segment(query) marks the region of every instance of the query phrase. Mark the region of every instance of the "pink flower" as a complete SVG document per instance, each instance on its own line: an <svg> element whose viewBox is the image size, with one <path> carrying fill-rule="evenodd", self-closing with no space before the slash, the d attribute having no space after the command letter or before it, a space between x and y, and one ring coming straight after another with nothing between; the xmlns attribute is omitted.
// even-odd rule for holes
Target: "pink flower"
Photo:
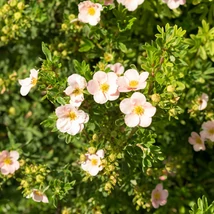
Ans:
<svg viewBox="0 0 214 214"><path fill-rule="evenodd" d="M179 7L180 5L184 5L186 2L186 0L162 0L163 2L167 4L167 6L171 9L175 9Z"/></svg>
<svg viewBox="0 0 214 214"><path fill-rule="evenodd" d="M71 104L76 107L79 107L84 99L83 91L86 86L87 86L87 82L86 82L85 78L78 74L72 74L72 75L68 77L68 82L69 86L64 90L65 94L70 96L70 104Z"/></svg>
<svg viewBox="0 0 214 214"><path fill-rule="evenodd" d="M124 73L124 68L121 63L117 63L113 65L111 64L110 64L105 67L108 67L115 73L119 76Z"/></svg>
<svg viewBox="0 0 214 214"><path fill-rule="evenodd" d="M36 202L50 203L49 202L49 201L46 195L40 191L36 189L33 189L32 193L31 194L27 196L27 198L31 198Z"/></svg>
<svg viewBox="0 0 214 214"><path fill-rule="evenodd" d="M86 153L85 155L87 159L86 160L85 162L81 164L81 166L83 170L88 172L90 175L95 176L99 173L98 172L102 170L103 168L101 164L101 159L105 158L104 157L104 151L101 149L96 152L96 154L90 154Z"/></svg>
<svg viewBox="0 0 214 214"><path fill-rule="evenodd" d="M56 125L59 130L64 133L69 133L67 134L75 135L83 130L84 127L84 123L87 123L89 119L89 118L88 114L81 110L79 110L72 105L71 104L67 104L57 108L56 111L55 111L58 118Z"/></svg>
<svg viewBox="0 0 214 214"><path fill-rule="evenodd" d="M24 78L26 79L19 80L19 84L21 85L20 93L22 96L26 96L29 92L31 88L35 86L37 84L38 74L38 70L32 69L30 71L30 77L28 78Z"/></svg>
<svg viewBox="0 0 214 214"><path fill-rule="evenodd" d="M0 153L0 165L1 173L4 175L12 174L17 170L18 170L20 166L18 161L17 161L19 158L19 153L17 151L13 151L9 152L5 150Z"/></svg>
<svg viewBox="0 0 214 214"><path fill-rule="evenodd" d="M120 110L125 114L126 114L125 118L125 122L127 126L132 127L134 127L138 125L142 127L147 127L151 124L152 120L152 115L153 117L157 109L148 102L146 102L146 99L144 95L138 92L135 92L130 98L126 98L120 102Z"/></svg>
<svg viewBox="0 0 214 214"><path fill-rule="evenodd" d="M158 208L160 204L162 206L166 204L167 203L168 191L164 189L163 188L162 184L158 184L152 192L152 204L154 208Z"/></svg>
<svg viewBox="0 0 214 214"><path fill-rule="evenodd" d="M149 73L147 72L143 72L140 74L134 69L128 69L124 74L124 76L118 77L118 79L117 83L119 87L118 86L118 91L122 92L126 92L138 90L143 89L146 87L146 80L148 77Z"/></svg>
<svg viewBox="0 0 214 214"><path fill-rule="evenodd" d="M195 132L192 132L191 135L188 140L191 145L193 145L193 148L196 152L201 150L205 150L204 139L204 138L199 135Z"/></svg>
<svg viewBox="0 0 214 214"><path fill-rule="evenodd" d="M214 139L214 120L206 122L205 121L202 125L202 129L203 129L200 133L201 135L204 139L208 139L212 141L213 143Z"/></svg>
<svg viewBox="0 0 214 214"><path fill-rule="evenodd" d="M129 11L133 11L137 9L138 6L144 2L144 0L117 0L118 3L120 3L126 7Z"/></svg>
<svg viewBox="0 0 214 214"><path fill-rule="evenodd" d="M85 1L78 4L79 13L78 18L81 22L86 23L88 23L93 26L97 25L97 24L100 20L101 11L103 10L102 5L98 3L94 3L90 1Z"/></svg>
<svg viewBox="0 0 214 214"><path fill-rule="evenodd" d="M106 0L104 1L104 5L108 6L106 5L112 5L114 1L115 0Z"/></svg>
<svg viewBox="0 0 214 214"><path fill-rule="evenodd" d="M201 97L199 99L199 107L198 108L200 111L205 109L207 107L207 103L209 99L209 97L206 93L202 93Z"/></svg>
<svg viewBox="0 0 214 214"><path fill-rule="evenodd" d="M116 89L118 88L117 81L118 76L113 72L106 73L102 71L97 71L93 76L93 80L90 80L88 83L87 89L89 93L93 95L95 102L102 104L106 103L108 100L113 101L111 100L116 100L119 96L119 91Z"/></svg>

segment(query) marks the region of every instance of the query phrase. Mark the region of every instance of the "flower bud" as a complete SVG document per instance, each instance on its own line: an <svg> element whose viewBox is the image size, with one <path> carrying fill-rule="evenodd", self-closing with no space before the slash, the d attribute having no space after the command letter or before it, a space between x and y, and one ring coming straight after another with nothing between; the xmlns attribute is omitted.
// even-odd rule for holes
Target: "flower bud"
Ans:
<svg viewBox="0 0 214 214"><path fill-rule="evenodd" d="M2 8L2 12L4 13L8 13L10 9L10 6L7 4L5 4Z"/></svg>
<svg viewBox="0 0 214 214"><path fill-rule="evenodd" d="M159 94L154 94L151 96L151 100L156 103L160 102L160 98L161 99Z"/></svg>
<svg viewBox="0 0 214 214"><path fill-rule="evenodd" d="M83 162L86 160L86 156L83 154L81 154L80 157L80 161Z"/></svg>
<svg viewBox="0 0 214 214"><path fill-rule="evenodd" d="M70 22L71 21L75 19L75 15L74 14L70 14L68 18L69 18Z"/></svg>
<svg viewBox="0 0 214 214"><path fill-rule="evenodd" d="M5 36L1 36L1 40L2 42L6 42L7 41L7 37Z"/></svg>
<svg viewBox="0 0 214 214"><path fill-rule="evenodd" d="M112 162L116 160L116 155L112 153L111 153L108 158L110 162Z"/></svg>
<svg viewBox="0 0 214 214"><path fill-rule="evenodd" d="M63 50L61 54L63 55L61 56L65 56L63 57L67 56L67 51L65 50Z"/></svg>
<svg viewBox="0 0 214 214"><path fill-rule="evenodd" d="M15 7L17 4L17 0L10 0L10 2L9 3L11 7Z"/></svg>
<svg viewBox="0 0 214 214"><path fill-rule="evenodd" d="M64 23L61 25L61 29L65 31L66 30L68 29L68 25Z"/></svg>
<svg viewBox="0 0 214 214"><path fill-rule="evenodd" d="M13 25L12 26L12 31L17 31L19 28L19 26L15 24Z"/></svg>
<svg viewBox="0 0 214 214"><path fill-rule="evenodd" d="M21 18L22 14L20 12L16 12L14 15L15 20L19 20Z"/></svg>
<svg viewBox="0 0 214 214"><path fill-rule="evenodd" d="M16 111L14 107L10 107L8 111L9 115L15 115L16 113Z"/></svg>
<svg viewBox="0 0 214 214"><path fill-rule="evenodd" d="M174 92L175 88L173 85L169 85L168 87L167 85L167 92L171 92L170 93Z"/></svg>
<svg viewBox="0 0 214 214"><path fill-rule="evenodd" d="M112 61L114 57L113 56L112 54L108 53L104 53L104 59L107 63L108 62Z"/></svg>
<svg viewBox="0 0 214 214"><path fill-rule="evenodd" d="M175 109L174 108L169 110L169 115L172 116L176 116L177 113Z"/></svg>
<svg viewBox="0 0 214 214"><path fill-rule="evenodd" d="M92 139L93 141L97 141L98 139L98 138L97 134L93 134Z"/></svg>
<svg viewBox="0 0 214 214"><path fill-rule="evenodd" d="M89 146L88 151L90 154L95 154L96 152L96 148L94 147L90 147Z"/></svg>
<svg viewBox="0 0 214 214"><path fill-rule="evenodd" d="M41 175L37 175L36 178L36 182L39 183L43 183L44 179L45 178Z"/></svg>
<svg viewBox="0 0 214 214"><path fill-rule="evenodd" d="M106 190L104 191L109 191L112 187L111 183L109 182L108 181L105 185L104 189Z"/></svg>
<svg viewBox="0 0 214 214"><path fill-rule="evenodd" d="M23 10L25 8L25 4L23 2L19 2L17 5L17 7L19 10Z"/></svg>
<svg viewBox="0 0 214 214"><path fill-rule="evenodd" d="M8 26L4 26L2 29L2 31L4 34L8 34L10 29L9 28Z"/></svg>

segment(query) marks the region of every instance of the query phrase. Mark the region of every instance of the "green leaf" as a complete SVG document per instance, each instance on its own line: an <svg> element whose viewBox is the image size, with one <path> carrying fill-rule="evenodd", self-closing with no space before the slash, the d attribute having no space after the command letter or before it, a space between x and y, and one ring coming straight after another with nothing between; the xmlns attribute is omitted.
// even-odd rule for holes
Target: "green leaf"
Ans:
<svg viewBox="0 0 214 214"><path fill-rule="evenodd" d="M47 60L51 62L52 62L52 58L50 50L49 50L44 42L42 42L42 50L45 55Z"/></svg>

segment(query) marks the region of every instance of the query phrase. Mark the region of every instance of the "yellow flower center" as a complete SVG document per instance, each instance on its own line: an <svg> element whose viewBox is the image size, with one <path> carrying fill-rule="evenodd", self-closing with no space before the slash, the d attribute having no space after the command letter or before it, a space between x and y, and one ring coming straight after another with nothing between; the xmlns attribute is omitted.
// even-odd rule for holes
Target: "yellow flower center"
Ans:
<svg viewBox="0 0 214 214"><path fill-rule="evenodd" d="M42 196L43 194L39 191L38 190L34 190L34 194L39 195L37 196Z"/></svg>
<svg viewBox="0 0 214 214"><path fill-rule="evenodd" d="M210 128L212 129L208 130L209 134L212 135L214 134L214 128Z"/></svg>
<svg viewBox="0 0 214 214"><path fill-rule="evenodd" d="M3 164L10 165L12 164L12 160L8 157L6 158L5 158L3 162L5 163Z"/></svg>
<svg viewBox="0 0 214 214"><path fill-rule="evenodd" d="M103 83L100 87L101 91L104 93L108 91L110 86L106 83Z"/></svg>
<svg viewBox="0 0 214 214"><path fill-rule="evenodd" d="M31 83L34 87L37 83L37 78L35 78L33 77L31 81Z"/></svg>
<svg viewBox="0 0 214 214"><path fill-rule="evenodd" d="M198 144L202 144L202 141L200 137L197 137L196 140L197 145Z"/></svg>
<svg viewBox="0 0 214 214"><path fill-rule="evenodd" d="M132 88L136 88L139 82L135 80L131 80L129 83L129 87Z"/></svg>
<svg viewBox="0 0 214 214"><path fill-rule="evenodd" d="M77 117L76 113L72 111L69 113L69 117L71 120L75 120Z"/></svg>
<svg viewBox="0 0 214 214"><path fill-rule="evenodd" d="M161 196L159 192L155 192L154 197L155 200L160 200Z"/></svg>
<svg viewBox="0 0 214 214"><path fill-rule="evenodd" d="M92 7L91 7L89 8L88 9L88 14L92 16L95 14L96 10Z"/></svg>
<svg viewBox="0 0 214 214"><path fill-rule="evenodd" d="M136 106L134 109L134 113L138 115L143 115L144 111L143 107L141 106Z"/></svg>
<svg viewBox="0 0 214 214"><path fill-rule="evenodd" d="M75 88L75 90L73 92L74 95L76 96L81 94L82 92L83 91L79 88Z"/></svg>
<svg viewBox="0 0 214 214"><path fill-rule="evenodd" d="M98 164L98 160L96 159L91 159L91 163L94 167L95 166Z"/></svg>

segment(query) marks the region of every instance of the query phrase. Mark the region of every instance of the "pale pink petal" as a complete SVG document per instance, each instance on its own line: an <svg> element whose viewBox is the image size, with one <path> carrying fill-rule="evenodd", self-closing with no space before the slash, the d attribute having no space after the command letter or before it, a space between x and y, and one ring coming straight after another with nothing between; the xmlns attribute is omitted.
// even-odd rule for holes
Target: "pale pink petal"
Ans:
<svg viewBox="0 0 214 214"><path fill-rule="evenodd" d="M161 206L165 205L167 202L167 200L161 200L160 203Z"/></svg>
<svg viewBox="0 0 214 214"><path fill-rule="evenodd" d="M140 92L136 92L132 94L131 98L131 102L135 105L145 105L146 101L146 100L145 96L141 93Z"/></svg>
<svg viewBox="0 0 214 214"><path fill-rule="evenodd" d="M130 98L127 98L123 99L120 103L120 109L122 113L126 114L130 114L132 112L133 108L131 101L131 99Z"/></svg>
<svg viewBox="0 0 214 214"><path fill-rule="evenodd" d="M45 203L49 203L49 201L46 195L43 195L42 202Z"/></svg>
<svg viewBox="0 0 214 214"><path fill-rule="evenodd" d="M105 150L101 149L96 152L96 153L100 158L104 158L104 151Z"/></svg>
<svg viewBox="0 0 214 214"><path fill-rule="evenodd" d="M4 175L8 175L10 172L10 165L5 165L1 167L1 173Z"/></svg>
<svg viewBox="0 0 214 214"><path fill-rule="evenodd" d="M98 91L98 92L94 94L94 98L95 102L100 103L98 104L103 104L107 102L107 98L106 98L105 94L100 91Z"/></svg>
<svg viewBox="0 0 214 214"><path fill-rule="evenodd" d="M148 116L149 117L155 116L154 115L156 112L156 107L152 106L150 103L146 102L143 107L144 107L144 115Z"/></svg>
<svg viewBox="0 0 214 214"><path fill-rule="evenodd" d="M140 121L139 116L138 116L134 114L127 114L125 117L125 121L126 125L130 127L134 127L138 125Z"/></svg>
<svg viewBox="0 0 214 214"><path fill-rule="evenodd" d="M160 184L157 184L155 190L163 191L161 190L163 190L163 186L160 182Z"/></svg>
<svg viewBox="0 0 214 214"><path fill-rule="evenodd" d="M161 196L162 199L166 199L168 196L168 191L167 190L162 190L161 195ZM163 187L161 188L163 189Z"/></svg>
<svg viewBox="0 0 214 214"><path fill-rule="evenodd" d="M37 80L38 76L38 70L34 69L31 69L30 72L30 77L32 78L36 78Z"/></svg>
<svg viewBox="0 0 214 214"><path fill-rule="evenodd" d="M99 167L91 167L88 172L89 172L90 175L95 176L97 175L99 171Z"/></svg>
<svg viewBox="0 0 214 214"><path fill-rule="evenodd" d="M106 73L102 71L100 71L96 72L93 76L93 80L97 81L100 85L101 84L107 82L108 78L107 74Z"/></svg>
<svg viewBox="0 0 214 214"><path fill-rule="evenodd" d="M34 193L32 197L33 200L37 202L41 202L43 197L41 194L41 196L35 193Z"/></svg>
<svg viewBox="0 0 214 214"><path fill-rule="evenodd" d="M15 170L18 170L20 166L19 162L17 161L16 160L13 164Z"/></svg>
<svg viewBox="0 0 214 214"><path fill-rule="evenodd" d="M151 117L146 117L148 116L144 115L140 117L140 121L139 125L142 127L147 127L151 125L152 119Z"/></svg>
<svg viewBox="0 0 214 214"><path fill-rule="evenodd" d="M68 130L67 131L68 134L75 135L80 132L80 124L76 122L72 122L72 124Z"/></svg>
<svg viewBox="0 0 214 214"><path fill-rule="evenodd" d="M156 201L152 201L152 204L154 208L159 208L159 203Z"/></svg>
<svg viewBox="0 0 214 214"><path fill-rule="evenodd" d="M93 95L98 91L100 90L100 88L98 82L95 80L90 80L88 83L87 88L88 92Z"/></svg>
<svg viewBox="0 0 214 214"><path fill-rule="evenodd" d="M128 88L129 82L127 78L123 76L119 77L118 78L117 83L118 87L118 91L121 92L127 92L132 90Z"/></svg>
<svg viewBox="0 0 214 214"><path fill-rule="evenodd" d="M129 81L134 80L139 80L139 76L140 78L138 71L134 69L131 69L127 70L124 74L124 75Z"/></svg>
<svg viewBox="0 0 214 214"><path fill-rule="evenodd" d="M10 157L14 160L18 160L19 158L19 153L16 151L10 151Z"/></svg>
<svg viewBox="0 0 214 214"><path fill-rule="evenodd" d="M31 86L22 86L20 89L20 93L22 96L26 96L29 92L31 88Z"/></svg>
<svg viewBox="0 0 214 214"><path fill-rule="evenodd" d="M20 85L25 86L30 86L31 84L31 78L24 78L26 79L18 80Z"/></svg>

